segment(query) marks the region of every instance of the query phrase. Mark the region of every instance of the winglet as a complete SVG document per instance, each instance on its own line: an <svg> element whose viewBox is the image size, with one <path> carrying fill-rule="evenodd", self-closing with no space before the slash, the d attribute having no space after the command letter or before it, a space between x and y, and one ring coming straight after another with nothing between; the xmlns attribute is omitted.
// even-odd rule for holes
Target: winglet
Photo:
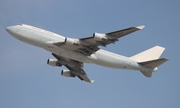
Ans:
<svg viewBox="0 0 180 108"><path fill-rule="evenodd" d="M92 84L93 82L94 84L95 80L90 80Z"/></svg>
<svg viewBox="0 0 180 108"><path fill-rule="evenodd" d="M144 28L146 26L142 25L140 26L135 27L140 30Z"/></svg>

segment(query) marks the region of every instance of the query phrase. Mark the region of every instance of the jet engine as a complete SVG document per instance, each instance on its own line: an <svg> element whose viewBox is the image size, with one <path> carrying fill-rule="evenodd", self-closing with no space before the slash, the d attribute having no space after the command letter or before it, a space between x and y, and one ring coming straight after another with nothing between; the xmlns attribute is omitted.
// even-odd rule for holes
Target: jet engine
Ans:
<svg viewBox="0 0 180 108"><path fill-rule="evenodd" d="M58 61L57 59L48 59L47 62L48 65L55 66L60 66L61 67L62 66Z"/></svg>
<svg viewBox="0 0 180 108"><path fill-rule="evenodd" d="M105 34L95 33L94 32L93 37L96 41L107 40L107 38Z"/></svg>
<svg viewBox="0 0 180 108"><path fill-rule="evenodd" d="M65 42L64 43L68 45L79 45L78 42L77 43L74 39L70 38L65 38Z"/></svg>
<svg viewBox="0 0 180 108"><path fill-rule="evenodd" d="M69 77L74 77L76 76L72 74L70 70L62 70L61 73L62 76Z"/></svg>

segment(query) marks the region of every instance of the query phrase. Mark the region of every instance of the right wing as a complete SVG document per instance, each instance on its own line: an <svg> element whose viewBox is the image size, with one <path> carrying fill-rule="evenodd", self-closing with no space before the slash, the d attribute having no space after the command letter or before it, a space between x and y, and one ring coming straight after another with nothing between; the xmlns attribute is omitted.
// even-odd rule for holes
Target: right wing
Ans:
<svg viewBox="0 0 180 108"><path fill-rule="evenodd" d="M81 62L66 58L63 57L55 54L53 52L52 54L57 60L58 58L59 63L62 65L63 65L70 70L70 71L73 76L77 76L80 80L83 80L87 82L92 83L94 82L94 80L90 80L87 76L87 75L83 69L83 63Z"/></svg>

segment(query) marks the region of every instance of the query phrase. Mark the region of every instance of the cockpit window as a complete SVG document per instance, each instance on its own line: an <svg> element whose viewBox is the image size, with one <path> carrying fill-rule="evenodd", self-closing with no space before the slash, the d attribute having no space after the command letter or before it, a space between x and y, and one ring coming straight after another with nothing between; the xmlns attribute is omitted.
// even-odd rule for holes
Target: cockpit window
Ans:
<svg viewBox="0 0 180 108"><path fill-rule="evenodd" d="M23 26L23 24L18 24L21 26Z"/></svg>

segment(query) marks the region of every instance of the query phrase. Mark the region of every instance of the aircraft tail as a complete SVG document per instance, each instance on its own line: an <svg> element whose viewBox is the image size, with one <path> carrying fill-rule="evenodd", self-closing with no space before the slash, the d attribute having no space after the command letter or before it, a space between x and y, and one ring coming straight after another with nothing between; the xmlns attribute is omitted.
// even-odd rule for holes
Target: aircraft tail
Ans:
<svg viewBox="0 0 180 108"><path fill-rule="evenodd" d="M139 64L146 67L154 69L167 61L169 59L163 58L159 58L161 59L152 60L144 62L140 62L137 64ZM145 75L147 77L151 77L152 76L152 72L154 71L141 71L141 73ZM157 70L157 69L156 68L156 70Z"/></svg>
<svg viewBox="0 0 180 108"><path fill-rule="evenodd" d="M156 47L153 47L140 53L135 55L129 58L134 60L138 62L137 63L143 66L157 70L156 68L160 65L167 61L169 59L164 58L160 58L159 60L159 58L165 49L165 48L158 46L154 46ZM154 71L141 71L141 73L145 75L146 77L150 77L152 76L152 72Z"/></svg>

